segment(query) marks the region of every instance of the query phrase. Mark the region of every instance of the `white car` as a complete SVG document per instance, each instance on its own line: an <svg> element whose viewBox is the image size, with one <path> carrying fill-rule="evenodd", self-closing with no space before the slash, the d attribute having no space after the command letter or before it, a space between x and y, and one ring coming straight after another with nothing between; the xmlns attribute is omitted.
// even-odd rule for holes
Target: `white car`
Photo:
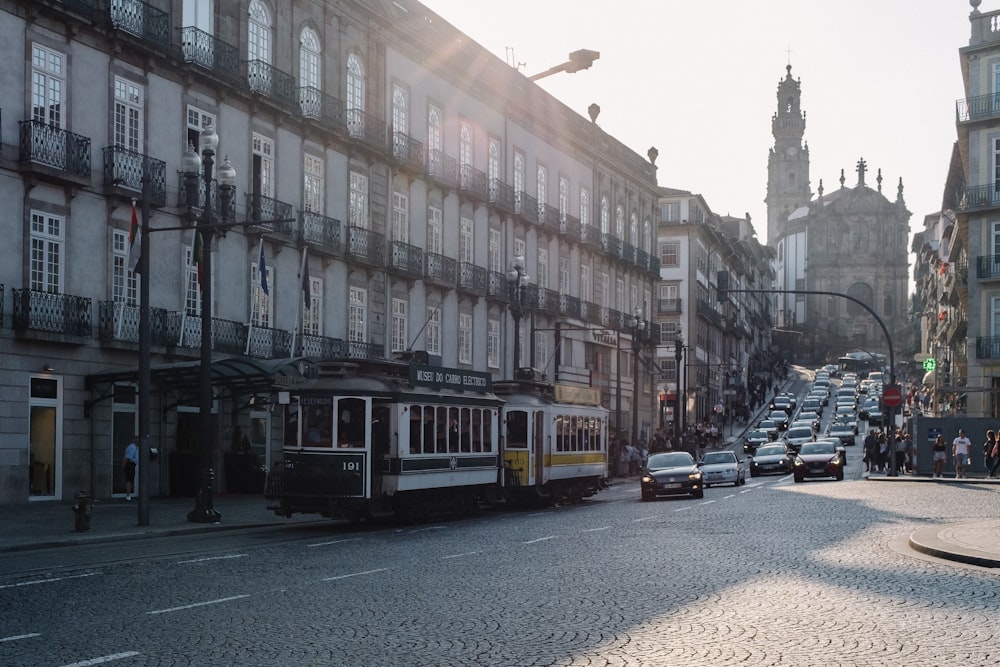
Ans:
<svg viewBox="0 0 1000 667"><path fill-rule="evenodd" d="M796 451L800 449L801 445L812 440L815 436L815 432L810 425L790 427L786 432L784 438L786 446L790 449Z"/></svg>
<svg viewBox="0 0 1000 667"><path fill-rule="evenodd" d="M746 469L741 459L732 451L707 452L698 465L702 472L702 481L705 488L711 485L731 483L735 486L746 484Z"/></svg>

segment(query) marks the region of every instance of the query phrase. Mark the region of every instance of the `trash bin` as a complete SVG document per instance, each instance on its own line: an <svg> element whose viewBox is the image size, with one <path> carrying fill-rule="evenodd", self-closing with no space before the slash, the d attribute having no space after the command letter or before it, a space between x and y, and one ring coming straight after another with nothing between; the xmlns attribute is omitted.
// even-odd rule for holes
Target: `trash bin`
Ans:
<svg viewBox="0 0 1000 667"><path fill-rule="evenodd" d="M76 532L84 532L90 530L90 520L92 513L92 507L91 500L86 492L82 490L74 496L76 501L72 508L75 515L74 526Z"/></svg>

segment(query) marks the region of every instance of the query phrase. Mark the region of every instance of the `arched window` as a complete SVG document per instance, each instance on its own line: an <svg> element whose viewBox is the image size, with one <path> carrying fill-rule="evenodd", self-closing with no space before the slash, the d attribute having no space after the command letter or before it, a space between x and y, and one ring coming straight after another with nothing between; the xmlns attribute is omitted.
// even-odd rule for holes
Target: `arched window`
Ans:
<svg viewBox="0 0 1000 667"><path fill-rule="evenodd" d="M364 111L365 107L365 79L363 63L357 54L353 53L347 57L347 87L346 108L349 110L355 110Z"/></svg>
<svg viewBox="0 0 1000 667"><path fill-rule="evenodd" d="M248 29L248 60L253 61L257 60L266 63L271 63L271 22L268 10L264 4L258 0L252 0L249 5L248 12L249 16Z"/></svg>
<svg viewBox="0 0 1000 667"><path fill-rule="evenodd" d="M636 214L633 212L630 217L630 242L634 247L639 247L639 237L638 220Z"/></svg>
<svg viewBox="0 0 1000 667"><path fill-rule="evenodd" d="M320 89L321 73L321 51L320 42L316 33L311 28L307 27L301 31L299 57L300 62L299 75L299 86L305 88Z"/></svg>
<svg viewBox="0 0 1000 667"><path fill-rule="evenodd" d="M590 224L589 195L589 191L584 188L581 188L580 195L580 222L581 226L586 226Z"/></svg>
<svg viewBox="0 0 1000 667"><path fill-rule="evenodd" d="M623 207L620 205L616 207L615 230L615 237L620 240L624 240L624 234L625 216Z"/></svg>
<svg viewBox="0 0 1000 667"><path fill-rule="evenodd" d="M607 196L603 195L601 199L600 210L600 225L602 234L606 234L609 232L610 218L609 202Z"/></svg>
<svg viewBox="0 0 1000 667"><path fill-rule="evenodd" d="M651 252L651 224L648 218L644 220L642 235L642 249L647 253Z"/></svg>

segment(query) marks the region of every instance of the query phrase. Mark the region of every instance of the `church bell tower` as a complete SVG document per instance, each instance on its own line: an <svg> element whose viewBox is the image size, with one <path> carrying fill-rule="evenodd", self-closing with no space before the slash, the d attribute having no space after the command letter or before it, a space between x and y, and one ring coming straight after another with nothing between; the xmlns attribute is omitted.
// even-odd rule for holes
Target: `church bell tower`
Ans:
<svg viewBox="0 0 1000 667"><path fill-rule="evenodd" d="M808 145L803 143L805 124L805 114L800 107L801 99L800 82L792 78L790 63L786 68L786 77L779 82L777 93L777 110L772 119L772 133L774 137L774 146L769 150L767 195L765 201L767 208L767 244L773 246L776 239L782 236L788 215L811 200L809 181L809 164Z"/></svg>

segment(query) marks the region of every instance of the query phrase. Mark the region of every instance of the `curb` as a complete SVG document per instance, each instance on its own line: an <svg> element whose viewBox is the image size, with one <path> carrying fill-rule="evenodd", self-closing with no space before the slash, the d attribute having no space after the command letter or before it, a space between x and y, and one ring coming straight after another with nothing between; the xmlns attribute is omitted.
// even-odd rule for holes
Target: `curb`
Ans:
<svg viewBox="0 0 1000 667"><path fill-rule="evenodd" d="M996 530L996 521L989 521L922 528L914 532L909 536L908 541L911 548L921 553L939 558L987 568L1000 568L1000 555L969 547L958 547L954 539L941 539L957 529L982 530Z"/></svg>

